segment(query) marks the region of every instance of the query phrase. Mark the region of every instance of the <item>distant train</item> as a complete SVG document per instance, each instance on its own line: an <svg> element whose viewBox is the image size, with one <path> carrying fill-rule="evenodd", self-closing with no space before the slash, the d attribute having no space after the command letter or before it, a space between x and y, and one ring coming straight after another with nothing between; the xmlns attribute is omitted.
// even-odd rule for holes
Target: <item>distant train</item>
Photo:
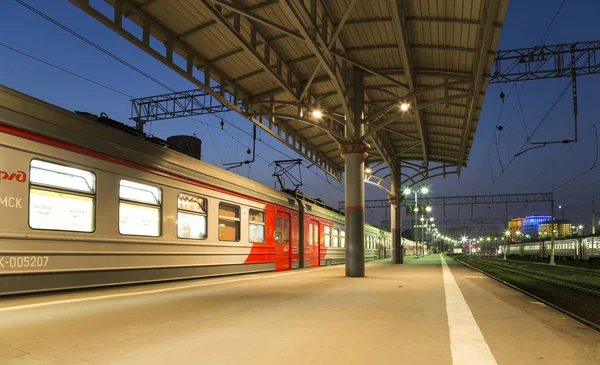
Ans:
<svg viewBox="0 0 600 365"><path fill-rule="evenodd" d="M0 86L0 295L76 288L292 269L344 263L346 238L344 214L318 201L282 192L195 159L148 140L135 131L108 119L70 112L7 88ZM366 223L364 242L365 260L369 261L392 256L391 233Z"/></svg>
<svg viewBox="0 0 600 365"><path fill-rule="evenodd" d="M575 259L586 261L596 260L600 259L600 237L595 236L591 237L572 238L564 239L558 239L554 241L555 257L562 260ZM551 254L551 242L548 240L545 241L522 243L508 245L507 256L518 257L524 257L533 259L542 258L549 258ZM503 246L501 245L497 255L499 256L504 254L502 250Z"/></svg>

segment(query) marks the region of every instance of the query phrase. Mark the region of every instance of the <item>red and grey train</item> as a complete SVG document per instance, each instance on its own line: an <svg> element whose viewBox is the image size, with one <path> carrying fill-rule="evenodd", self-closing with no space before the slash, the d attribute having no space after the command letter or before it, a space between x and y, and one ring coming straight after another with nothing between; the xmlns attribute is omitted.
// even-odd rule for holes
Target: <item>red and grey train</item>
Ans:
<svg viewBox="0 0 600 365"><path fill-rule="evenodd" d="M345 242L344 215L315 201L282 192L203 162L128 132L126 128L116 128L105 119L65 110L5 87L0 87L0 295L111 285L292 269L343 263ZM365 225L365 260L373 260L391 255L391 233L370 225Z"/></svg>

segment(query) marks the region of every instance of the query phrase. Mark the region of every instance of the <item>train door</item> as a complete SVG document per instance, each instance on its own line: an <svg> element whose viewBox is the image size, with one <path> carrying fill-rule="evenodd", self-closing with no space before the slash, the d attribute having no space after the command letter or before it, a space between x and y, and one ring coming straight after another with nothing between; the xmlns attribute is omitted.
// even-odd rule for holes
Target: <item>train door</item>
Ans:
<svg viewBox="0 0 600 365"><path fill-rule="evenodd" d="M276 254L276 271L290 270L291 266L290 232L290 215L286 213L278 212L276 214L275 236Z"/></svg>
<svg viewBox="0 0 600 365"><path fill-rule="evenodd" d="M316 267L320 266L320 225L318 221L312 220L311 223L313 232L312 235L313 240L312 242L310 260L310 267Z"/></svg>

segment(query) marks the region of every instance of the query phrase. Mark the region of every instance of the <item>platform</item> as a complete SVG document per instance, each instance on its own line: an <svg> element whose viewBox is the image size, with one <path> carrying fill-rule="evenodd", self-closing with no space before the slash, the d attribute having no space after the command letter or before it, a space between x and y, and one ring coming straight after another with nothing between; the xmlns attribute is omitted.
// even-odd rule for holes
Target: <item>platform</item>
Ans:
<svg viewBox="0 0 600 365"><path fill-rule="evenodd" d="M303 364L596 364L600 362L600 334L548 307L449 258L445 267L439 254L423 258L408 258L405 265L392 265L387 261L367 264L366 278L345 278L343 265L296 271L94 290L0 301L0 364Z"/></svg>

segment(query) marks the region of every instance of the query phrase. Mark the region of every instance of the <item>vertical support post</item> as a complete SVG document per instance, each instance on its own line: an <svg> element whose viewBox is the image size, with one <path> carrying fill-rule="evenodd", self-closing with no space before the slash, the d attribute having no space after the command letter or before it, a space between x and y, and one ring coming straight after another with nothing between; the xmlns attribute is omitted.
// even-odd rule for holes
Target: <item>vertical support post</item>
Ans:
<svg viewBox="0 0 600 365"><path fill-rule="evenodd" d="M595 235L596 231L595 214L595 206L594 206L595 201L596 200L592 199L592 212L591 231L592 235Z"/></svg>
<svg viewBox="0 0 600 365"><path fill-rule="evenodd" d="M391 227L393 251L392 262L394 264L403 264L402 226L401 216L402 218L402 207L401 209L402 195L400 192L401 186L401 163L396 163L398 164L392 167L392 194L388 197L391 204Z"/></svg>
<svg viewBox="0 0 600 365"><path fill-rule="evenodd" d="M348 95L350 100L352 115L348 116L346 127L346 140L340 146L341 154L345 161L345 192L346 210L345 221L347 234L345 255L346 261L346 277L364 277L365 273L364 238L364 162L367 156L367 152L370 146L361 139L364 134L363 114L364 102L363 75L361 70L352 67L347 70L346 79Z"/></svg>
<svg viewBox="0 0 600 365"><path fill-rule="evenodd" d="M554 226L555 228L554 221L554 200L551 200L551 222L550 226L551 242L551 250L550 265L555 265L555 257L554 236Z"/></svg>
<svg viewBox="0 0 600 365"><path fill-rule="evenodd" d="M421 242L422 256L425 256L425 251L424 247L425 243L425 237L424 228L426 216L424 214L423 217L421 219Z"/></svg>

